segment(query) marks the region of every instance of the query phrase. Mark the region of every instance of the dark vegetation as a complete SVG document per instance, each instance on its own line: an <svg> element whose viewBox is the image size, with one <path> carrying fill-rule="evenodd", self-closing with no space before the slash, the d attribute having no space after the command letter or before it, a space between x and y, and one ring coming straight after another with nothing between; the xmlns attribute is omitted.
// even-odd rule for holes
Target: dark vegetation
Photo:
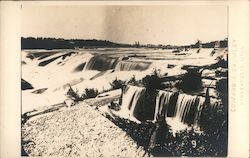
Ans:
<svg viewBox="0 0 250 158"><path fill-rule="evenodd" d="M216 106L212 107L210 103L210 100L206 98L206 103L202 111L201 119L200 122L200 126L201 128L209 139L209 140L212 145L209 147L211 152L210 155L221 156L226 156L227 154L227 141L228 137L227 133L228 129L228 93L227 89L228 83L227 79L225 80L223 79L216 82L216 88L219 94L220 99L221 97L221 102L216 105Z"/></svg>
<svg viewBox="0 0 250 158"><path fill-rule="evenodd" d="M69 84L68 83L69 88L66 94L68 98L69 98L75 102L76 103L83 100L81 96L80 97L77 91L75 92Z"/></svg>
<svg viewBox="0 0 250 158"><path fill-rule="evenodd" d="M172 131L165 122L163 122L154 124L150 122L145 122L141 124L138 124L130 120L107 114L105 116L115 124L126 132L130 137L136 141L138 145L144 147L145 150L151 154L158 157L165 156L163 157L170 156L227 156L227 124L225 121L222 125L221 122L226 118L220 113L215 116L211 116L211 114L217 112L215 109L207 116L212 118L206 121L205 126L203 126L204 132L198 133L191 127L177 133L174 138ZM213 119L220 119L214 123Z"/></svg>
<svg viewBox="0 0 250 158"><path fill-rule="evenodd" d="M188 48L199 48L201 44L202 48L214 48L216 41L209 42L205 43L201 43L201 41L197 41L197 43L189 45L184 46L168 45L155 45L149 44L145 45L139 44L123 44L111 42L106 40L86 39L72 39L52 38L44 38L38 37L40 38L28 37L26 38L22 37L21 40L21 49L49 49L47 50L54 49L64 49L85 48L91 48L112 47L133 47L138 48L142 47L147 48L152 48L173 49L177 49L176 52L180 52L179 49L183 49L183 47L186 51ZM225 48L229 45L227 39L222 40L218 41L221 48Z"/></svg>
<svg viewBox="0 0 250 158"><path fill-rule="evenodd" d="M60 38L59 39L53 38L35 38L31 37L23 38L22 36L21 41L21 48L24 49L65 49L84 48L103 47L126 47L130 45L125 44L121 44L115 43L105 40L87 39L89 40L73 39L68 39L68 40Z"/></svg>
<svg viewBox="0 0 250 158"><path fill-rule="evenodd" d="M99 93L97 89L90 88L86 88L81 96L78 93L78 91L74 91L70 85L69 86L69 90L67 92L67 96L75 102L83 101L83 100L91 98L95 98Z"/></svg>
<svg viewBox="0 0 250 158"><path fill-rule="evenodd" d="M113 80L111 84L110 82L110 84L113 90L115 89L119 89L124 87L123 86L125 85L125 82L121 80L118 80L117 77L114 81Z"/></svg>
<svg viewBox="0 0 250 158"><path fill-rule="evenodd" d="M91 88L86 88L82 96L82 99L94 98L99 94L98 91L98 90Z"/></svg>
<svg viewBox="0 0 250 158"><path fill-rule="evenodd" d="M145 76L142 80L142 85L146 88L145 97L145 104L146 104L142 110L143 114L148 114L142 117L145 121L151 118L153 118L154 114L155 104L156 97L158 92L157 93L157 89L163 89L163 87L162 80L158 71L156 70L155 69L151 75L149 75Z"/></svg>
<svg viewBox="0 0 250 158"><path fill-rule="evenodd" d="M149 90L163 89L162 80L160 76L158 71L156 70L155 69L152 75L147 75L142 79L142 83L145 88Z"/></svg>
<svg viewBox="0 0 250 158"><path fill-rule="evenodd" d="M199 69L188 69L187 73L183 76L179 83L176 84L176 86L184 92L187 93L201 90L202 88L202 83L201 72L199 72Z"/></svg>
<svg viewBox="0 0 250 158"><path fill-rule="evenodd" d="M216 88L218 92L220 92L221 95L227 94L228 88L228 79L220 79L222 80L218 80L216 83Z"/></svg>

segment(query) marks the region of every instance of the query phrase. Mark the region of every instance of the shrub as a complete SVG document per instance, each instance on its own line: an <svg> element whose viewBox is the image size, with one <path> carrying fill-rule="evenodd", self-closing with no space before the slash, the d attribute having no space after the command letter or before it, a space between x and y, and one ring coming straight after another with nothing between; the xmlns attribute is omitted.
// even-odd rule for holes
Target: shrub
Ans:
<svg viewBox="0 0 250 158"><path fill-rule="evenodd" d="M90 89L86 88L81 96L78 93L78 91L75 92L69 84L69 90L68 90L66 95L72 100L75 102L77 102L81 101L85 99L91 98L95 98L99 93L98 94L98 90L91 88Z"/></svg>
<svg viewBox="0 0 250 158"><path fill-rule="evenodd" d="M160 149L157 149L157 146L163 147L165 144L166 143L168 142L170 135L169 125L166 124L165 117L164 118L163 116L159 118L156 123L155 128L155 129L152 134L150 140L148 149L149 151L154 153L156 151ZM166 156L159 153L156 154L161 154L159 155L154 155L157 156Z"/></svg>
<svg viewBox="0 0 250 158"><path fill-rule="evenodd" d="M212 144L210 143L208 135L207 135L203 133L196 133L192 127L191 129L187 129L179 132L180 133L177 133L175 138L173 138L172 143L175 143L175 145L178 150L176 150L174 155L177 156L213 156L214 150L212 147Z"/></svg>
<svg viewBox="0 0 250 158"><path fill-rule="evenodd" d="M110 84L112 87L112 89L118 89L122 88L125 84L125 82L121 80L118 80L117 78L111 83Z"/></svg>
<svg viewBox="0 0 250 158"><path fill-rule="evenodd" d="M134 74L133 76L127 83L134 86L140 86L140 80L138 81L136 80Z"/></svg>
<svg viewBox="0 0 250 158"><path fill-rule="evenodd" d="M218 92L220 99L221 97L222 105L224 112L228 112L228 79L220 79L222 80L218 80L216 83L216 89L219 93Z"/></svg>
<svg viewBox="0 0 250 158"><path fill-rule="evenodd" d="M75 102L81 101L82 99L78 94L76 90L76 93L68 83L69 88L66 95Z"/></svg>
<svg viewBox="0 0 250 158"><path fill-rule="evenodd" d="M216 106L211 106L210 101L205 101L205 105L202 110L200 121L200 126L201 128L207 136L207 140L209 140L212 145L209 155L218 156L226 156L227 150L227 146L228 118L228 97L227 92L219 93L219 97L221 98L221 102L218 102ZM222 80L218 81L216 86L218 91L220 92L225 90L226 91L227 91L227 84L227 80Z"/></svg>
<svg viewBox="0 0 250 158"><path fill-rule="evenodd" d="M192 92L201 90L202 86L202 82L201 73L197 70L199 69L188 69L188 71L182 78L182 79L176 86L182 90L184 91L182 92Z"/></svg>
<svg viewBox="0 0 250 158"><path fill-rule="evenodd" d="M155 69L152 75L148 75L146 76L142 79L142 83L147 90L148 90L162 89L163 88L162 79L161 79L158 71L156 70Z"/></svg>
<svg viewBox="0 0 250 158"><path fill-rule="evenodd" d="M155 70L154 71L153 73L154 74L145 76L142 80L142 85L146 88L145 97L145 105L143 109L145 116L142 116L145 122L148 119L152 118L154 115L155 104L157 93L157 89L161 89L163 88L162 79L160 78L159 71Z"/></svg>
<svg viewBox="0 0 250 158"><path fill-rule="evenodd" d="M206 139L210 142L211 146L209 149L209 153L207 153L207 155L220 156L226 156L227 150L227 136L228 126L227 115L227 111L224 111L228 108L225 108L221 105L218 106L214 108L210 108L207 106L203 109L200 122L200 125L207 137Z"/></svg>
<svg viewBox="0 0 250 158"><path fill-rule="evenodd" d="M98 94L98 90L97 89L89 88L91 89L86 88L82 96L82 99L95 98Z"/></svg>
<svg viewBox="0 0 250 158"><path fill-rule="evenodd" d="M228 80L226 79L220 79L222 80L218 80L216 83L216 90L221 93L223 93L223 94L228 92Z"/></svg>
<svg viewBox="0 0 250 158"><path fill-rule="evenodd" d="M226 151L227 145L222 139L218 140L216 140L216 136L212 136L206 132L200 133L195 132L194 128L190 128L192 129L186 129L178 132L175 137L172 136L170 132L168 132L164 133L161 137L164 141L163 145L157 146L152 150L148 151L157 157L160 156L173 156L177 157L182 156L190 156L188 157L195 156L200 156L198 157L205 156L226 156L227 150ZM165 141L164 137L166 137Z"/></svg>

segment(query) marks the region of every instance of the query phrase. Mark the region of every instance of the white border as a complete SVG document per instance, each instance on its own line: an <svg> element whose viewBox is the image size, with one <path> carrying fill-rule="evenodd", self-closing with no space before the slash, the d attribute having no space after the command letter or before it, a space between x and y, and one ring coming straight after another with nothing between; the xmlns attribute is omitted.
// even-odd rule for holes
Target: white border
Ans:
<svg viewBox="0 0 250 158"><path fill-rule="evenodd" d="M20 123L21 106L20 103L20 55L20 26L21 18L20 9L21 5L143 5L224 5L229 5L229 24L228 28L229 34L229 112L229 140L228 157L249 157L249 2L247 1L153 1L102 1L75 1L71 2L65 1L42 1L38 2L30 1L21 2L1 1L0 16L0 72L1 76L0 85L0 119L1 123L0 136L0 151L1 157L20 157L20 130L21 132Z"/></svg>

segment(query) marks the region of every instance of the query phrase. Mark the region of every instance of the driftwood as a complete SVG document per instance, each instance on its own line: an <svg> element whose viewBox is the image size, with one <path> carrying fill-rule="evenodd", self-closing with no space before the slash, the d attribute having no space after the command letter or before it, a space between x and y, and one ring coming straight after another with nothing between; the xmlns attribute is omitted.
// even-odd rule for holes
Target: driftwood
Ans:
<svg viewBox="0 0 250 158"><path fill-rule="evenodd" d="M66 106L66 104L62 103L58 103L60 104L55 104L51 106L41 110L35 110L27 112L23 114L22 115L22 124L23 124L29 119L32 117L37 116L43 114L44 114L55 111L59 110L61 108Z"/></svg>

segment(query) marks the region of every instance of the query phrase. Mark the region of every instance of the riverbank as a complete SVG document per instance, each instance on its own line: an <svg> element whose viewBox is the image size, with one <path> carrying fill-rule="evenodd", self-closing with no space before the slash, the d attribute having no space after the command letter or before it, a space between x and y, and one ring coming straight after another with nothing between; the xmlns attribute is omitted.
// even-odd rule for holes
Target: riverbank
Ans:
<svg viewBox="0 0 250 158"><path fill-rule="evenodd" d="M82 102L77 105L69 108L65 107L53 112L32 118L25 123L22 128L22 133L23 149L26 154L30 156L62 156L72 157L76 156L93 157L138 157L149 156L142 147L139 147L135 141L130 137L125 132L95 110L85 102Z"/></svg>

